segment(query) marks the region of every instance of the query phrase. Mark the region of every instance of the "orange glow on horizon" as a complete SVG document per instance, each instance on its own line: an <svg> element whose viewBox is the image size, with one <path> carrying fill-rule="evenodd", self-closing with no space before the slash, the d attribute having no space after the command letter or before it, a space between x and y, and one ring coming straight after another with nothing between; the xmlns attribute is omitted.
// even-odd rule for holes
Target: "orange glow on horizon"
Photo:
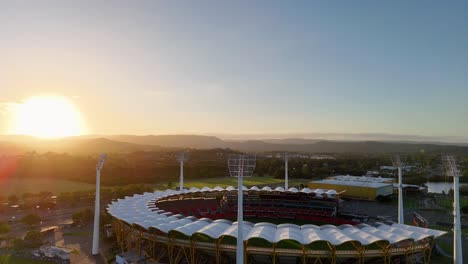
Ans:
<svg viewBox="0 0 468 264"><path fill-rule="evenodd" d="M61 96L36 96L28 99L16 107L14 119L12 126L11 133L16 134L29 135L44 138L55 138L71 136L77 136L83 134L84 130L84 126L79 111L72 102Z"/></svg>

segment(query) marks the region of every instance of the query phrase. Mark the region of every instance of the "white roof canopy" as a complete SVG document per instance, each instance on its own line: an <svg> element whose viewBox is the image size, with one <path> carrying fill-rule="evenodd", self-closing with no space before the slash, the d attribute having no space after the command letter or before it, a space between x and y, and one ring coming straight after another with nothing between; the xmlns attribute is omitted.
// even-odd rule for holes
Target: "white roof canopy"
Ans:
<svg viewBox="0 0 468 264"><path fill-rule="evenodd" d="M283 224L277 225L265 222L255 224L245 221L243 225L245 240L256 239L262 239L274 244L284 240L290 240L305 245L320 241L325 241L334 246L353 241L365 246L380 241L386 241L392 245L406 240L417 241L430 237L439 237L447 232L412 226L397 224L387 225L379 222L372 226L365 224L361 224L357 226L343 225L338 227L331 225L318 226L314 225L307 225ZM218 239L224 236L237 237L237 222L221 219L213 221L207 218L199 219L192 216L186 217L175 215L168 216L167 212L161 210L153 211L152 201L180 193L178 191L168 190L151 193L145 193L141 195L128 196L124 199L119 199L108 205L107 211L114 217L131 225L135 224L147 229L152 227L166 234L173 232L179 232L187 236L202 234L214 239ZM290 188L287 192L296 192L321 194L330 195L335 193L331 190L311 190L307 188L300 190ZM206 192L215 191L230 191L236 189L231 186L225 189L218 186L213 189L206 187L200 189ZM184 193L201 192L196 188L191 188ZM271 187L263 187L261 191L271 191ZM249 190L260 191L256 187ZM285 191L277 187L275 191Z"/></svg>

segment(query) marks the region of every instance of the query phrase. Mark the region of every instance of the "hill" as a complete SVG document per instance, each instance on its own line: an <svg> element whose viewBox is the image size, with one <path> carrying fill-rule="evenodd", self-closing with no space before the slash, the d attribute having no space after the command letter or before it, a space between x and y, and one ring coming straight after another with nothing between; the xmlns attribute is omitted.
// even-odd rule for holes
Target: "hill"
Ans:
<svg viewBox="0 0 468 264"><path fill-rule="evenodd" d="M88 136L84 137L75 137L52 140L46 140L32 139L20 137L21 140L15 142L5 141L0 141L0 149L1 153L12 155L30 151L45 152L49 151L63 153L88 154L105 152L110 153L124 153L144 151L176 150L180 148L207 149L223 149L227 148L239 151L250 152L277 152L284 151L310 153L390 153L401 152L414 153L418 152L447 153L459 154L468 156L468 146L459 146L439 143L435 144L408 142L351 141L334 141L307 139L279 139L232 141L225 141L213 136L187 135L149 135L145 136L127 135L112 135L92 138Z"/></svg>
<svg viewBox="0 0 468 264"><path fill-rule="evenodd" d="M409 142L390 142L368 141L333 141L295 138L285 139L250 140L240 141L232 141L222 140L213 136L187 135L155 135L145 136L122 135L118 136L108 136L108 138L118 141L123 141L137 144L156 145L168 147L206 149L221 148L229 148L234 150L250 152L261 152L284 151L298 152L321 153L368 153L423 152L436 152L462 154L468 155L468 146L458 146L440 143L436 144Z"/></svg>
<svg viewBox="0 0 468 264"><path fill-rule="evenodd" d="M150 145L144 145L125 142L114 141L106 138L93 138L89 139L73 138L66 138L68 139L46 140L38 140L26 142L0 142L0 152L11 155L15 155L30 151L43 152L74 153L72 154L89 154L106 152L107 153L124 153L142 151L158 151L166 149L158 146Z"/></svg>
<svg viewBox="0 0 468 264"><path fill-rule="evenodd" d="M125 135L116 135L114 136L106 136L106 138L117 141L127 142L131 143L147 145L154 145L164 147L188 148L205 149L222 148L226 148L227 146L226 142L218 138L213 136L191 135L149 135L145 136Z"/></svg>

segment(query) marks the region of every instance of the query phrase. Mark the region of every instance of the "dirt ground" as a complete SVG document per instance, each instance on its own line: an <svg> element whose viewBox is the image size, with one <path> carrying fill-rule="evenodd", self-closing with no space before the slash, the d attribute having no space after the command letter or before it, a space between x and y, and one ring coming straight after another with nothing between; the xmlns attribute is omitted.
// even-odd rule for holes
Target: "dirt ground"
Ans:
<svg viewBox="0 0 468 264"><path fill-rule="evenodd" d="M53 245L59 247L68 249L71 253L71 264L102 264L106 263L106 253L109 247L105 241L100 242L101 253L96 256L91 255L92 243L92 225L84 227L63 227L55 232L55 236L46 238Z"/></svg>
<svg viewBox="0 0 468 264"><path fill-rule="evenodd" d="M92 225L88 225L83 227L69 227L72 220L72 213L89 208L93 209L93 204L88 203L80 203L74 206L60 206L55 210L32 210L16 211L9 209L0 214L0 221L8 221L14 218L17 220L10 224L13 229L9 232L9 236L22 238L29 229L18 220L25 215L31 213L35 213L42 217L42 223L36 227L37 229L55 226L59 227L55 234L47 235L44 239L51 245L68 249L72 252L71 257L71 264L106 263L106 255L109 246L102 240L100 244L101 252L98 256L91 255L92 241Z"/></svg>

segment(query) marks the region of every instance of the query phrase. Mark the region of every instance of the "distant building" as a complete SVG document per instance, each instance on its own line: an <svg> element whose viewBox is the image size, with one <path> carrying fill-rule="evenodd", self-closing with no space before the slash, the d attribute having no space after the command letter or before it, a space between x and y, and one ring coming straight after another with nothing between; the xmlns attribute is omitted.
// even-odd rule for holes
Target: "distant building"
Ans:
<svg viewBox="0 0 468 264"><path fill-rule="evenodd" d="M367 171L365 176L372 177L378 177L379 173L378 171Z"/></svg>
<svg viewBox="0 0 468 264"><path fill-rule="evenodd" d="M380 166L380 171L387 172L393 172L397 170L399 168L395 166ZM403 172L408 172L414 169L416 167L411 165L410 165L406 165L401 167Z"/></svg>
<svg viewBox="0 0 468 264"><path fill-rule="evenodd" d="M345 181L365 182L369 182L386 183L393 183L395 179L391 178L374 177L370 176L361 176L341 175L336 175L338 176L333 176L326 178L329 179Z"/></svg>
<svg viewBox="0 0 468 264"><path fill-rule="evenodd" d="M318 181L309 182L308 187L311 189L333 189L340 193L340 197L345 198L363 200L368 200L372 201L391 196L393 192L393 186L392 182L384 182L390 178L376 178L361 176L336 176L331 178ZM368 178L377 179L372 181Z"/></svg>

